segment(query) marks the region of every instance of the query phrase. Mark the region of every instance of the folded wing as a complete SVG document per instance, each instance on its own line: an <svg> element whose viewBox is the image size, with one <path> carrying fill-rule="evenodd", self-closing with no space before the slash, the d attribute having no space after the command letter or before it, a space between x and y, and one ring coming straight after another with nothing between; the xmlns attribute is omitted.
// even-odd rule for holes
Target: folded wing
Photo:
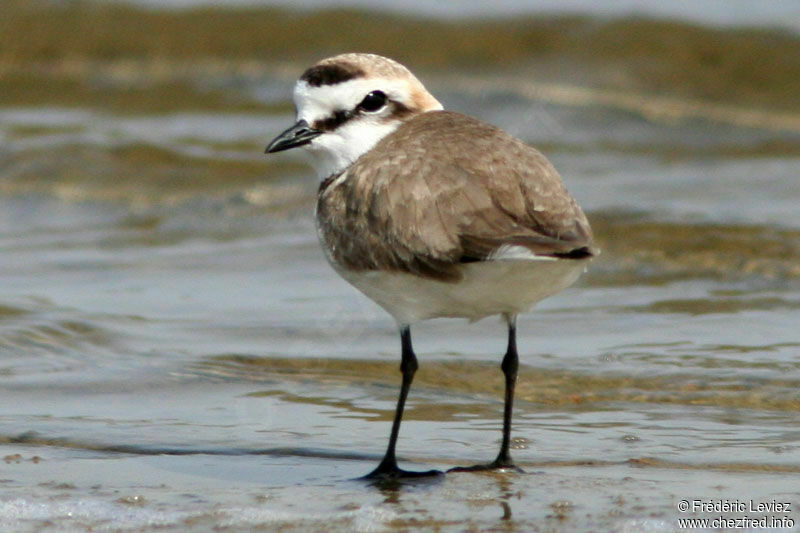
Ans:
<svg viewBox="0 0 800 533"><path fill-rule="evenodd" d="M347 175L323 183L318 208L321 236L330 244L332 260L357 270L398 270L443 280L458 280L462 263L499 259L510 248L529 251L530 259L582 259L596 254L591 230L584 214L564 186L556 170L541 153L493 126L457 113L441 111L425 113L407 122L380 142L346 171ZM325 223L338 218L338 224Z"/></svg>

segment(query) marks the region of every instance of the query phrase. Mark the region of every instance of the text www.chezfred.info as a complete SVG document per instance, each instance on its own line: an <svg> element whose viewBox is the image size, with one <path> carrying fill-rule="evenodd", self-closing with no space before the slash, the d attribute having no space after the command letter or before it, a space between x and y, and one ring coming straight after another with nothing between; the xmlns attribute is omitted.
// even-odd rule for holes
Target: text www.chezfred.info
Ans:
<svg viewBox="0 0 800 533"><path fill-rule="evenodd" d="M720 513L716 516L710 517L684 517L678 518L678 527L682 529L793 529L796 522L790 515L792 508L791 503L774 500L767 501L719 499L715 500L698 500L682 500L678 502L678 510L682 513Z"/></svg>

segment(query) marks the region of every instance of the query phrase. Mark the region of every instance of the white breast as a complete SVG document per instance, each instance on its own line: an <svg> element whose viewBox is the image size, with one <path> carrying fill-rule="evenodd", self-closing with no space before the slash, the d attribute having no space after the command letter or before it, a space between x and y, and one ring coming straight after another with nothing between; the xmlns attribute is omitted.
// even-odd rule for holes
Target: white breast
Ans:
<svg viewBox="0 0 800 533"><path fill-rule="evenodd" d="M463 278L457 282L444 282L400 272L378 271L354 272L333 264L340 275L391 314L399 324L411 324L423 320L440 317L466 318L471 321L498 314L512 315L528 311L536 302L555 294L574 283L586 267L586 260L566 260L544 261L525 259L507 259L469 263L462 265Z"/></svg>

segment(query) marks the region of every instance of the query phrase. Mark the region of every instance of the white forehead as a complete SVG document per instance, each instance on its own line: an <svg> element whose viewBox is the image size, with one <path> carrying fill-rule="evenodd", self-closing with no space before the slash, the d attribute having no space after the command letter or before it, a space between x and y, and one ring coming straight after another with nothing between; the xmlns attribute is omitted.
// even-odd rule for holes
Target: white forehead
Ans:
<svg viewBox="0 0 800 533"><path fill-rule="evenodd" d="M293 98L297 112L298 120L303 119L311 123L318 119L329 117L335 111L344 110L348 111L354 109L368 93L377 90L384 92L389 98L411 106L412 88L408 80L397 78L393 79L375 78L358 78L331 85L312 86L302 79L295 86Z"/></svg>

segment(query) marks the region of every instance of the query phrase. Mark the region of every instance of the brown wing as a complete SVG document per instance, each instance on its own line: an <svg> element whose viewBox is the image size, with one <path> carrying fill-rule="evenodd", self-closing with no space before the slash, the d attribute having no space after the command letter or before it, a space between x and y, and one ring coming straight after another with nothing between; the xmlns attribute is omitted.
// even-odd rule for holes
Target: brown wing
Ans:
<svg viewBox="0 0 800 533"><path fill-rule="evenodd" d="M591 230L583 213L564 187L555 169L539 152L495 127L461 114L449 112L429 112L409 120L348 169L346 178L323 184L318 209L321 233L329 248L332 259L352 269L363 270L383 269L404 271L445 280L459 279L458 265L465 262L485 260L502 245L522 245L541 256L582 257L594 254Z"/></svg>

